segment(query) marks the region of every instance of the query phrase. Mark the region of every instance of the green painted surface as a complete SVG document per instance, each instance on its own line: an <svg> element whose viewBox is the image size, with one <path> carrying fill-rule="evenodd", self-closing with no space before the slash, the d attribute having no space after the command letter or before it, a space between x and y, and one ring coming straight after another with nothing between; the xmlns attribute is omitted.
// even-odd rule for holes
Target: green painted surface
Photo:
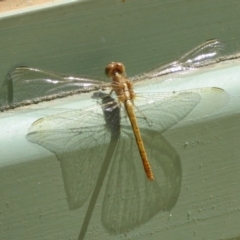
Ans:
<svg viewBox="0 0 240 240"><path fill-rule="evenodd" d="M137 74L166 61L171 61L193 47L211 38L217 38L227 42L230 49L238 49L239 35L238 27L240 7L238 1L156 1L128 1L124 3L119 0L111 1L97 1L75 2L61 7L48 9L36 12L3 18L0 22L0 43L1 49L0 72L1 82L8 71L16 65L27 65L59 72L103 77L103 67L110 61L116 60L124 62L129 69L128 75Z"/></svg>
<svg viewBox="0 0 240 240"><path fill-rule="evenodd" d="M109 61L118 60L125 63L129 75L140 73L163 62L172 60L193 47L210 38L220 38L228 44L228 52L239 51L239 18L240 3L236 1L124 1L96 1L76 2L68 5L0 19L0 83L4 79L7 72L16 65L27 65L59 72L103 77L103 68ZM212 120L186 123L165 133L166 138L180 155L182 167L182 190L176 206L171 212L160 213L146 224L128 233L120 235L110 235L101 224L102 191L89 226L85 239L239 239L239 228L240 212L238 187L239 183L239 109L237 104L239 97L239 84L228 86L228 81L233 81L233 76L221 82L221 87L226 87L233 102ZM29 145L35 149L36 161L16 163L0 169L1 186L0 215L0 233L2 239L76 239L86 211L87 204L75 211L68 210L59 163L54 156L47 158L40 156L45 151L41 147ZM22 142L29 144L22 133ZM1 133L6 126L1 125ZM11 146L13 152L18 147ZM238 80L238 68L235 72ZM216 77L216 87L219 84ZM26 148L21 148L23 154ZM11 162L13 159L3 159ZM7 147L8 141L3 145Z"/></svg>

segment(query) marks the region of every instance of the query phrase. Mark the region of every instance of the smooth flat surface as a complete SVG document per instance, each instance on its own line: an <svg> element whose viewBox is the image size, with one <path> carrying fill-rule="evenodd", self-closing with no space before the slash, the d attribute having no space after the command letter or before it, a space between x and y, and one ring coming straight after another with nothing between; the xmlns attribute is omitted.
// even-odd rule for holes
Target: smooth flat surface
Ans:
<svg viewBox="0 0 240 240"><path fill-rule="evenodd" d="M161 63L173 60L188 50L210 38L220 38L226 42L230 53L239 50L239 16L240 4L236 1L150 1L133 1L105 0L70 3L60 7L0 18L0 44L1 48L0 71L0 83L3 81L8 71L18 65L26 65L64 73L103 77L103 69L107 62L118 60L126 63L128 76L143 72ZM180 196L175 207L171 212L160 213L152 220L133 231L120 235L110 235L101 224L102 194L97 202L87 233L86 239L211 239L239 239L239 233L239 155L239 111L238 107L239 97L239 75L238 62L235 69L229 73L216 75L214 71L204 76L205 84L220 86L230 93L230 104L224 109L219 110L219 119L216 112L213 119L185 122L166 132L164 136L175 149L181 158L182 170L182 184ZM25 137L29 125L41 115L22 115L22 123L16 122L7 113L10 120L1 125L2 136L7 135L7 139L3 139L4 151L1 147L2 162L6 163L1 169L1 199L0 208L1 234L4 239L76 239L86 212L87 204L75 211L69 211L65 195L60 165L54 155L41 147L28 142ZM188 83L183 87L201 86L203 78L197 77L193 82ZM1 122L6 121L6 115L0 115ZM17 141L23 145L18 148ZM16 136L16 142L12 143Z"/></svg>
<svg viewBox="0 0 240 240"><path fill-rule="evenodd" d="M238 159L239 153L237 145L240 136L238 124L240 118L238 105L240 88L239 83L239 60L221 63L215 67L203 69L192 76L183 77L177 85L170 88L177 90L198 87L216 86L224 88L229 94L230 99L227 105L206 117L197 119L189 116L173 128L164 133L164 137L180 156L183 177L180 196L176 205L171 212L161 212L145 224L125 235L132 239L158 239L161 235L162 239L168 239L170 234L173 239L182 239L191 238L193 234L196 239L218 239L222 238L226 239L238 235L239 208L238 204L239 194L236 190L239 180L239 168ZM31 123L45 114L51 114L51 108L44 111L45 107L51 106L51 102L32 106L31 110L27 107L3 113L0 124L6 128L1 131L1 145L5 147L1 157L2 190L4 188L4 196L1 201L4 224L2 224L2 234L13 239L16 235L26 239L31 233L31 238L38 239L50 237L56 239L70 237L76 237L80 229L86 210L87 204L77 210L69 211L67 205L60 165L56 158L53 154L39 146L31 143L26 140L25 136ZM87 232L86 239L118 239L119 235L110 235L101 225L102 204L105 187L103 187ZM75 107L94 104L90 98L91 93L75 97ZM61 106L67 107L68 99L62 99L56 103L51 107ZM152 86L153 90L158 91L157 87ZM44 110L35 112L34 108ZM195 110L195 117L200 114ZM13 217L17 222L12 222ZM59 231L60 225L63 231Z"/></svg>
<svg viewBox="0 0 240 240"><path fill-rule="evenodd" d="M235 30L238 28L239 6L238 2L232 1L191 1L173 1L165 3L157 1L129 1L123 2L119 0L110 1L106 0L101 2L97 1L75 2L37 12L28 13L0 19L0 42L1 48L0 71L0 82L2 82L9 70L18 65L25 65L68 74L78 74L99 77L104 77L103 68L109 61L120 61L125 63L129 76L143 72L159 64L170 61L178 57L191 48L209 39L216 38L223 40L228 44L229 52L238 50L239 32Z"/></svg>

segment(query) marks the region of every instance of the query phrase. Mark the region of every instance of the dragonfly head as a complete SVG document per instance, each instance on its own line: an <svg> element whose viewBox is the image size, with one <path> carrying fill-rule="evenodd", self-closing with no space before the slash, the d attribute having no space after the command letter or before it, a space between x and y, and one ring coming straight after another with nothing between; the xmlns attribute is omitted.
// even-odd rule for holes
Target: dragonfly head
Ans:
<svg viewBox="0 0 240 240"><path fill-rule="evenodd" d="M121 75L125 74L125 67L122 63L118 62L112 62L108 64L105 69L105 74L109 77L111 78L112 77L116 76L116 74L120 74Z"/></svg>

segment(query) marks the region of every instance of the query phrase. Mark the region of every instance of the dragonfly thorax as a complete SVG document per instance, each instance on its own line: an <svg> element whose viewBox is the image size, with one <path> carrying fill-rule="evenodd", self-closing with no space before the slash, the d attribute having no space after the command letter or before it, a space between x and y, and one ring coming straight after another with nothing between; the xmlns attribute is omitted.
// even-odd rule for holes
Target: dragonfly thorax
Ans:
<svg viewBox="0 0 240 240"><path fill-rule="evenodd" d="M118 97L119 101L124 103L125 102L128 100L132 100L135 98L135 94L133 90L133 85L132 81L128 80L125 73L125 68L123 64L119 62L110 62L105 69L105 72L108 77L112 78L112 84L111 82L112 89L116 94Z"/></svg>

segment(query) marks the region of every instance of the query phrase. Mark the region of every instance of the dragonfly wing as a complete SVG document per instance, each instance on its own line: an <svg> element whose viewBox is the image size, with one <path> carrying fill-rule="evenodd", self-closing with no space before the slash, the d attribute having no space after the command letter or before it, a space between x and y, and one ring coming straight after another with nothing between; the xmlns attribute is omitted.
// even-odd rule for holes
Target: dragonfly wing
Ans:
<svg viewBox="0 0 240 240"><path fill-rule="evenodd" d="M180 159L176 152L164 138L158 133L154 131L144 129L141 133L153 171L154 177L154 181L149 181L144 171L143 167L135 139L133 135L131 127L122 127L122 131L113 161L108 181L103 204L102 221L107 230L114 233L120 233L129 230L146 222L160 211L171 210L177 201L180 192L182 173Z"/></svg>
<svg viewBox="0 0 240 240"><path fill-rule="evenodd" d="M225 55L226 46L227 45L217 39L212 39L205 42L194 48L185 54L177 60L177 63L182 66L182 70L192 70L195 68L201 67L216 62L216 60Z"/></svg>
<svg viewBox="0 0 240 240"><path fill-rule="evenodd" d="M202 117L211 112L223 106L228 102L229 98L228 94L222 89L218 88L201 88L197 89L191 89L186 91L182 91L170 93L144 93L138 96L134 102L136 109L136 115L138 119L139 125L142 128L150 128L162 132L173 126L182 120L191 113L191 116L194 117ZM197 114L194 116L191 112L195 108L197 109L194 112Z"/></svg>
<svg viewBox="0 0 240 240"><path fill-rule="evenodd" d="M101 108L99 106L93 110L83 111L71 111L46 117L38 120L32 124L26 137L30 141L44 147L54 153L60 162L64 183L65 190L67 195L68 204L70 209L80 208L87 199L95 186L97 177L104 159L111 135L106 129L105 122Z"/></svg>
<svg viewBox="0 0 240 240"><path fill-rule="evenodd" d="M62 94L62 92L74 91L78 91L96 86L103 84L103 82L93 79L74 76L69 76L57 73L55 73L39 69L28 67L17 67L12 71L8 74L3 84L0 89L0 107L7 105L36 99L41 98L46 98L46 96L51 96L57 94Z"/></svg>
<svg viewBox="0 0 240 240"><path fill-rule="evenodd" d="M167 93L148 94L144 94L144 97L141 96L141 102L139 97L134 103L136 106L136 114L140 128L150 129L162 132L178 123L188 115L200 101L200 95L195 93L189 92L175 93L171 94Z"/></svg>
<svg viewBox="0 0 240 240"><path fill-rule="evenodd" d="M142 82L149 84L151 79L159 83L168 80L165 78L160 78L158 77L174 73L193 70L203 66L205 66L215 62L221 57L225 56L226 45L217 39L211 39L199 45L186 53L181 57L175 61L162 66L158 67L147 73L131 78L134 82L134 84L138 84Z"/></svg>

